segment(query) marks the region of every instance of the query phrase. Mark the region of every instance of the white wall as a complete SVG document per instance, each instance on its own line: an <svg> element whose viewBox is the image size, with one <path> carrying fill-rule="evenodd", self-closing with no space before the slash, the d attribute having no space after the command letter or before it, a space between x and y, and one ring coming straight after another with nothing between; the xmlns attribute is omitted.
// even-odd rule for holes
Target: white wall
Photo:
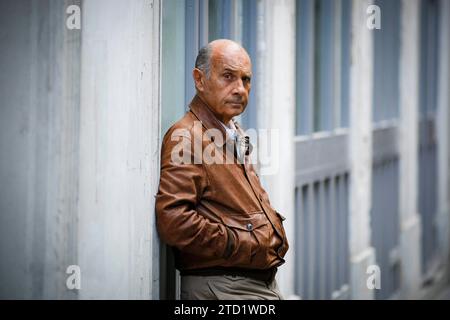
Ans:
<svg viewBox="0 0 450 320"><path fill-rule="evenodd" d="M77 249L76 236L76 214L78 160L79 72L79 31L68 32L65 26L64 1L2 1L0 11L1 30L2 34L0 68L0 94L1 98L0 135L1 156L0 165L1 178L0 209L0 296L11 298L76 298L78 293L66 290L66 266L75 262Z"/></svg>
<svg viewBox="0 0 450 320"><path fill-rule="evenodd" d="M439 235L438 235L441 260L446 270L447 276L447 280L450 274L450 231L449 233L450 222L450 130L449 126L450 122L450 43L449 35L450 25L450 2L445 0L440 0L440 17L439 26L440 30L439 45L439 66L437 124L438 148L438 188L437 223Z"/></svg>
<svg viewBox="0 0 450 320"><path fill-rule="evenodd" d="M154 197L157 187L159 147L159 1L136 0L131 2L102 0L84 2L83 7L80 129L79 200L78 257L83 276L83 288L80 292L80 298L144 298L157 297L157 262L158 242L154 225Z"/></svg>
<svg viewBox="0 0 450 320"><path fill-rule="evenodd" d="M154 201L158 180L159 150L159 22L160 12L159 1L84 1L81 6L81 30L67 30L65 7L81 1L18 1L2 1L0 5L1 40L0 79L1 112L0 121L1 173L0 214L0 298L158 298L159 245L154 226ZM66 286L66 267L73 264L81 266L81 291L69 291Z"/></svg>
<svg viewBox="0 0 450 320"><path fill-rule="evenodd" d="M399 78L400 98L399 149L400 157L400 172L399 176L400 196L399 206L400 218L401 281L402 285L401 289L403 298L418 298L419 289L421 284L421 223L418 211L418 150L419 142L418 138L419 130L418 122L419 106L419 57L420 31L419 27L420 19L420 3L416 0L402 0L400 40L400 74Z"/></svg>
<svg viewBox="0 0 450 320"><path fill-rule="evenodd" d="M264 1L261 7L264 27L262 31L259 52L261 70L259 75L260 91L262 95L258 113L259 129L277 130L279 140L277 144L277 149L272 152L276 169L272 173L262 177L265 188L269 195L271 203L277 210L285 216L284 227L290 244L290 248L285 257L286 263L280 267L277 279L281 290L285 298L292 299L299 298L294 295L294 270L295 232L294 192L295 184L294 178L295 166L294 158L295 112L295 0L281 0L279 1Z"/></svg>
<svg viewBox="0 0 450 320"><path fill-rule="evenodd" d="M350 184L350 216L349 221L350 257L351 261L350 265L351 299L372 299L374 295L373 291L368 289L366 284L367 276L367 267L375 263L375 254L371 242L370 216L371 202L372 158L372 102L373 74L373 34L366 26L366 10L371 1L353 0L352 5L352 33L350 79L350 124L349 137L350 155L349 153L351 175Z"/></svg>

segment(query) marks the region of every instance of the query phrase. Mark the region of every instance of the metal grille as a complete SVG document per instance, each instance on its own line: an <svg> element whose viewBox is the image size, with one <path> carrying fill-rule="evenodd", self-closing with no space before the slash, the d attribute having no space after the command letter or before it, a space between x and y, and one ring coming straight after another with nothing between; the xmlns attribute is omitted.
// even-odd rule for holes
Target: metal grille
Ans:
<svg viewBox="0 0 450 320"><path fill-rule="evenodd" d="M381 271L381 289L374 292L377 299L387 299L392 297L399 288L399 268L400 264L398 247L399 243L399 217L398 213L399 199L399 162L397 158L390 158L374 165L372 183L372 201L373 205L371 215L372 243L376 250L376 261Z"/></svg>
<svg viewBox="0 0 450 320"><path fill-rule="evenodd" d="M297 215L296 226L299 231L297 235L296 258L299 269L296 285L296 290L303 299L329 299L348 298L348 270L349 266L348 243L348 174L344 173L334 177L304 185L296 189L296 197Z"/></svg>
<svg viewBox="0 0 450 320"><path fill-rule="evenodd" d="M349 299L349 247L348 243L349 203L349 179L347 157L347 134L324 137L311 140L297 141L296 146L297 157L296 170L296 244L295 248L296 270L296 293L304 299Z"/></svg>
<svg viewBox="0 0 450 320"><path fill-rule="evenodd" d="M334 129L348 125L350 55L349 51L351 42L350 25L351 2L347 0L298 0L296 4L296 87L296 156L296 240L295 250L296 282L296 293L305 299L342 299L349 298L349 269L348 208L349 196L348 135L345 129Z"/></svg>

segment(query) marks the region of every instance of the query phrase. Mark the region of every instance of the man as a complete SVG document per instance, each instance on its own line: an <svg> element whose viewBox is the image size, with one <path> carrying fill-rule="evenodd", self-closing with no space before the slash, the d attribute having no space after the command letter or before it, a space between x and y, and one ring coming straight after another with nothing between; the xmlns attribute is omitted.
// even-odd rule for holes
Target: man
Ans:
<svg viewBox="0 0 450 320"><path fill-rule="evenodd" d="M245 111L251 86L251 61L246 51L238 44L229 40L217 40L210 43L199 51L193 73L197 93L184 117L170 128L163 139L161 155L161 172L159 189L156 199L157 228L162 239L174 248L177 267L181 275L181 299L282 299L275 278L277 267L284 263L284 256L289 248L282 222L283 218L271 205L268 198L250 161L251 150L248 139L233 118Z"/></svg>

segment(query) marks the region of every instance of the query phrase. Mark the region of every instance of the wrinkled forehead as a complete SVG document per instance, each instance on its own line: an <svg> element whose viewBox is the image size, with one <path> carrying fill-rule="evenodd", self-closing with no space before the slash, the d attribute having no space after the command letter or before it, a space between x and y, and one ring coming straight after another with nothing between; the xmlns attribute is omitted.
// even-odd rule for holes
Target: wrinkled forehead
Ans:
<svg viewBox="0 0 450 320"><path fill-rule="evenodd" d="M220 71L226 69L230 69L236 71L241 71L247 74L251 74L251 62L250 58L244 49L236 46L230 46L222 48L214 48L211 57L211 63L216 71Z"/></svg>

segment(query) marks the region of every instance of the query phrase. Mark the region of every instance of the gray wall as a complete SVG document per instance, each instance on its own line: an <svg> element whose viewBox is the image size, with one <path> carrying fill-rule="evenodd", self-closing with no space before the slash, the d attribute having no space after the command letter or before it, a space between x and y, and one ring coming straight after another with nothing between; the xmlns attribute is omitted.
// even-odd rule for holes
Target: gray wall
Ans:
<svg viewBox="0 0 450 320"><path fill-rule="evenodd" d="M29 1L0 1L0 270L0 298L158 298L158 268L151 263L157 259L159 245L154 228L153 202L157 187L159 140L159 2L138 0L128 3L120 1L65 1L51 0ZM72 4L81 5L81 30L66 29L66 8ZM81 290L68 290L66 269L70 265L79 265L81 269Z"/></svg>

